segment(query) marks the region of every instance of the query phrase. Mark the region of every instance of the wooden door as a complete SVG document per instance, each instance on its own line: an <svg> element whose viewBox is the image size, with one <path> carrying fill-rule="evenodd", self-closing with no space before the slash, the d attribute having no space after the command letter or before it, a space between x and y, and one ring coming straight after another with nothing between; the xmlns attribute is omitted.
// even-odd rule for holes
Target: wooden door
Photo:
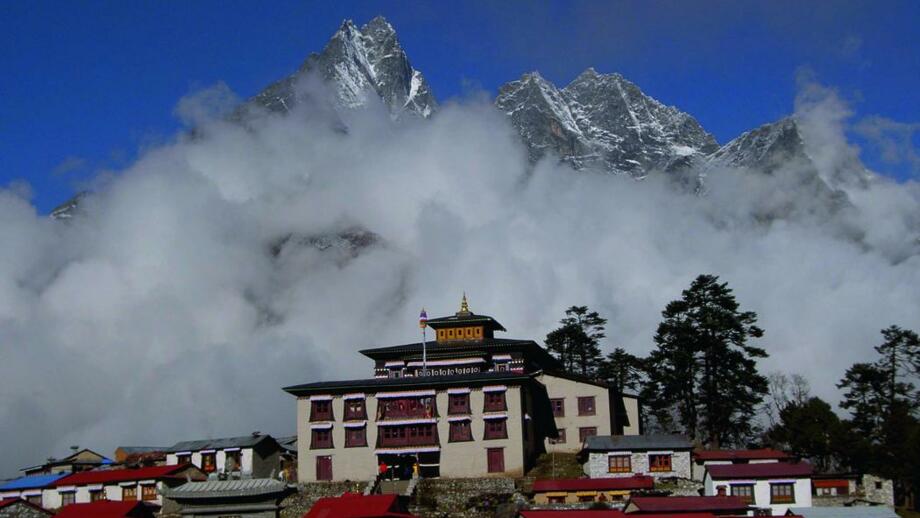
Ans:
<svg viewBox="0 0 920 518"><path fill-rule="evenodd" d="M322 481L330 481L333 479L332 462L332 456L318 456L316 459L316 479Z"/></svg>
<svg viewBox="0 0 920 518"><path fill-rule="evenodd" d="M487 455L488 473L499 473L505 471L504 464L503 448L487 448Z"/></svg>

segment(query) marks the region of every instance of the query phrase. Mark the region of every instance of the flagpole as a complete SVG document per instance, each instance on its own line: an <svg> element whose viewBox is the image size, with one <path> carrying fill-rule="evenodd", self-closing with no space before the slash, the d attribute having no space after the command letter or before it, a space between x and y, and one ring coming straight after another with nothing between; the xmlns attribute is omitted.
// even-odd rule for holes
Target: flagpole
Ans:
<svg viewBox="0 0 920 518"><path fill-rule="evenodd" d="M423 361L422 370L422 375L427 377L427 337L426 333L427 327L427 314L424 308L422 308L419 318L419 325L422 330L422 338L423 354L422 363Z"/></svg>

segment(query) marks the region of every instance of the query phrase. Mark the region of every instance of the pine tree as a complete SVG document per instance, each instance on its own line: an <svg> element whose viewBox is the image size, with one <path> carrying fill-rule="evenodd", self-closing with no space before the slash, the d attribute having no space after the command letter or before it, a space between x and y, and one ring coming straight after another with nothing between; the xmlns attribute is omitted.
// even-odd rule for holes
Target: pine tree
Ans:
<svg viewBox="0 0 920 518"><path fill-rule="evenodd" d="M801 457L808 458L820 472L826 472L836 466L836 442L843 430L840 420L829 404L817 397L812 397L802 402L791 402L779 411L779 423L768 431L767 436L775 447L781 448Z"/></svg>
<svg viewBox="0 0 920 518"><path fill-rule="evenodd" d="M656 348L647 359L649 383L643 393L651 402L651 412L659 421L677 421L684 433L714 447L727 443L740 443L751 434L754 413L767 391L767 379L757 372L756 359L768 356L764 350L748 344L749 338L762 337L763 331L756 325L757 315L753 312L741 312L731 289L712 275L700 275L682 294L682 298L668 304L662 314L664 319L659 326L655 338Z"/></svg>
<svg viewBox="0 0 920 518"><path fill-rule="evenodd" d="M621 348L615 348L613 352L609 353L602 362L598 370L598 375L599 379L609 382L620 394L627 390L632 391L638 390L644 370L644 363L641 359L627 352Z"/></svg>
<svg viewBox="0 0 920 518"><path fill-rule="evenodd" d="M607 321L596 312L590 312L586 306L573 306L565 311L566 317L560 320L561 327L549 332L545 340L545 344L548 350L562 363L564 368L568 371L586 376L594 377L602 361L599 343L601 339L605 337L605 325Z"/></svg>

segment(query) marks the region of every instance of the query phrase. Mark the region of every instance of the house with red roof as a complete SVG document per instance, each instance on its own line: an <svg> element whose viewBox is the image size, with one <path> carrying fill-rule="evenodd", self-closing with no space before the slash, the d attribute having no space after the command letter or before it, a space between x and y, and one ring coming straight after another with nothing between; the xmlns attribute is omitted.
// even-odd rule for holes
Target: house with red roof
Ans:
<svg viewBox="0 0 920 518"><path fill-rule="evenodd" d="M554 504L589 502L617 502L627 500L633 491L654 489L654 477L638 475L632 477L592 479L588 478L574 479L537 479L533 485L533 499L536 504Z"/></svg>
<svg viewBox="0 0 920 518"><path fill-rule="evenodd" d="M710 465L735 464L749 464L783 462L793 461L793 456L785 452L769 448L760 449L728 450L694 450L693 457L692 479L700 481L704 479L706 467Z"/></svg>
<svg viewBox="0 0 920 518"><path fill-rule="evenodd" d="M154 518L159 507L141 502L99 500L94 502L69 504L61 509L55 516L59 518Z"/></svg>
<svg viewBox="0 0 920 518"><path fill-rule="evenodd" d="M644 518L650 518L654 515L673 517L677 516L692 516L696 518L703 516L746 516L751 507L739 497L725 496L668 496L666 497L634 497L629 500L624 508L626 514L640 515Z"/></svg>
<svg viewBox="0 0 920 518"><path fill-rule="evenodd" d="M804 462L778 462L755 464L729 464L708 466L704 480L704 494L709 496L730 495L743 499L745 503L760 509L768 509L775 515L783 515L790 508L806 508L812 506L812 466Z"/></svg>
<svg viewBox="0 0 920 518"><path fill-rule="evenodd" d="M76 503L87 503L105 500L133 502L138 501L162 505L161 491L166 488L180 485L188 480L205 480L206 476L201 470L190 464L183 465L157 466L135 468L86 471L72 474L57 480L42 492L42 506L48 509L55 509Z"/></svg>
<svg viewBox="0 0 920 518"><path fill-rule="evenodd" d="M361 495L354 493L345 493L339 497L328 497L319 499L303 518L417 518L413 515L408 513L398 496L394 494L368 495Z"/></svg>

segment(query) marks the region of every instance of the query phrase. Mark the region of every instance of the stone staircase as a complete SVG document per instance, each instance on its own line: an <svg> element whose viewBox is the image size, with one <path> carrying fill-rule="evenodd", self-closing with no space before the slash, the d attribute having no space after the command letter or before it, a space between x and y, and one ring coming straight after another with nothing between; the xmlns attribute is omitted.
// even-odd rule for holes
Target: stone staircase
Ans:
<svg viewBox="0 0 920 518"><path fill-rule="evenodd" d="M392 480L394 481L384 480L379 483L379 492L382 494L389 494L406 495L411 485L411 489L414 489L415 485L412 480Z"/></svg>

